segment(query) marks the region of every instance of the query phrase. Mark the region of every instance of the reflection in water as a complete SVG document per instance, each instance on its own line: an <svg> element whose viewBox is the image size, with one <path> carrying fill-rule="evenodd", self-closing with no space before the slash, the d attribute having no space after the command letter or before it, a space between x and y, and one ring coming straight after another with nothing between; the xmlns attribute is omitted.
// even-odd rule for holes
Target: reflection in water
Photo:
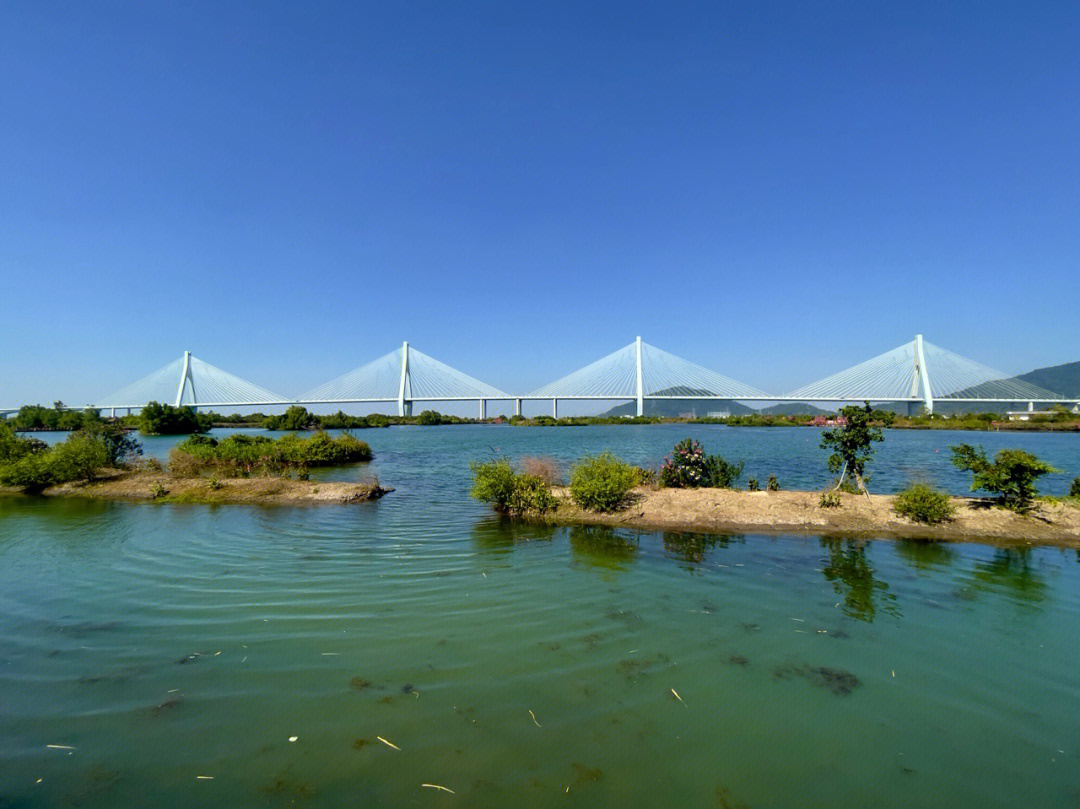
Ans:
<svg viewBox="0 0 1080 809"><path fill-rule="evenodd" d="M552 526L512 519L508 517L496 515L489 519L474 524L472 528L472 538L478 552L486 554L500 554L510 552L517 543L550 540L558 529Z"/></svg>
<svg viewBox="0 0 1080 809"><path fill-rule="evenodd" d="M741 536L683 533L663 533L662 540L664 549L670 554L690 563L698 564L704 561L707 551L715 547L726 548L732 541L741 542L745 541L745 537Z"/></svg>
<svg viewBox="0 0 1080 809"><path fill-rule="evenodd" d="M977 590L1002 592L1022 601L1035 603L1043 601L1046 595L1046 584L1031 555L1030 548L1000 548L995 550L993 560L975 563L970 575L970 584Z"/></svg>
<svg viewBox="0 0 1080 809"><path fill-rule="evenodd" d="M922 571L929 571L945 569L955 561L956 553L950 546L942 542L905 539L900 539L895 546L897 556L908 562L916 569Z"/></svg>
<svg viewBox="0 0 1080 809"><path fill-rule="evenodd" d="M875 578L875 570L870 564L866 556L866 544L858 540L846 540L834 538L822 538L821 543L830 555L823 571L826 579L832 582L834 591L844 596L843 611L847 616L872 623L876 614L875 595L881 602L881 609L892 615L899 615L894 595L888 592L888 584Z"/></svg>
<svg viewBox="0 0 1080 809"><path fill-rule="evenodd" d="M575 526L569 530L569 543L575 559L595 566L618 570L629 569L629 563L635 561L639 542L637 534L630 536L621 534L606 526Z"/></svg>

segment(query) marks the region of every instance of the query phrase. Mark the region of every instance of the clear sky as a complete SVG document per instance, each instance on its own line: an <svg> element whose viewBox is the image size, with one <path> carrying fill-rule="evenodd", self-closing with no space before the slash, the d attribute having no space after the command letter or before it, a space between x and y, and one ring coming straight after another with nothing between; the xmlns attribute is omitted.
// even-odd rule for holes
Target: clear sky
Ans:
<svg viewBox="0 0 1080 809"><path fill-rule="evenodd" d="M929 341L1011 373L1080 358L1080 3L1057 3L540 3L55 3L34 0L0 4L0 406L36 401L88 402L164 365L185 351L285 395L295 395L396 348L402 341L507 391L529 391L642 336L646 341L759 388L786 391L890 349L922 332Z"/></svg>

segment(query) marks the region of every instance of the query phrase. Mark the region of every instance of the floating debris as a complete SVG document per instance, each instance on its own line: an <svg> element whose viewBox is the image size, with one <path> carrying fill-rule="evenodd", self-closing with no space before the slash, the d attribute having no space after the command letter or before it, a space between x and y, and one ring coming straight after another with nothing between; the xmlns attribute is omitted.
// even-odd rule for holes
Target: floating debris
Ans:
<svg viewBox="0 0 1080 809"><path fill-rule="evenodd" d="M538 728L542 727L538 721L537 720L532 710L530 709L529 708L528 712L534 723Z"/></svg>
<svg viewBox="0 0 1080 809"><path fill-rule="evenodd" d="M50 749L71 750L76 750L77 748L73 746L56 744L47 744L46 747Z"/></svg>
<svg viewBox="0 0 1080 809"><path fill-rule="evenodd" d="M197 775L195 780L214 780L214 776L201 775Z"/></svg>
<svg viewBox="0 0 1080 809"><path fill-rule="evenodd" d="M685 706L685 702L683 701L681 697L678 693L674 688L669 689L671 692L677 700Z"/></svg>
<svg viewBox="0 0 1080 809"><path fill-rule="evenodd" d="M405 683L401 688L401 693L408 694L412 693L416 690L414 686L409 683Z"/></svg>
<svg viewBox="0 0 1080 809"><path fill-rule="evenodd" d="M453 790L441 785L430 783L422 783L421 786L425 788L429 788L450 793L451 794L456 794Z"/></svg>
<svg viewBox="0 0 1080 809"><path fill-rule="evenodd" d="M298 736L289 736L288 740L290 743L294 743L298 740Z"/></svg>
<svg viewBox="0 0 1080 809"><path fill-rule="evenodd" d="M353 688L361 691L365 690L371 686L371 681L359 676L355 676L349 680L349 685Z"/></svg>
<svg viewBox="0 0 1080 809"><path fill-rule="evenodd" d="M381 736L377 736L376 738L378 741L391 748L399 751L402 749Z"/></svg>

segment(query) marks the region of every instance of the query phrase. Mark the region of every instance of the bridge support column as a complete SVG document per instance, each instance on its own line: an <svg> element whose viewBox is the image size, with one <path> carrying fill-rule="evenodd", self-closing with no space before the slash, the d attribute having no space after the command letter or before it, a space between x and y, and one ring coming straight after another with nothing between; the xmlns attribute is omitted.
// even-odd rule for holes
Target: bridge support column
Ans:
<svg viewBox="0 0 1080 809"><path fill-rule="evenodd" d="M408 361L409 355L408 342L404 341L402 348L402 364L399 384L398 403L398 416L412 415L411 402L407 403L406 398L407 393L411 393L411 388L409 376L409 365ZM406 413L406 406L408 409Z"/></svg>
<svg viewBox="0 0 1080 809"><path fill-rule="evenodd" d="M514 415L520 417L522 414L522 399L518 398L519 399L515 399L515 408Z"/></svg>
<svg viewBox="0 0 1080 809"><path fill-rule="evenodd" d="M487 420L487 401L484 399L479 399L479 417L481 421Z"/></svg>
<svg viewBox="0 0 1080 809"><path fill-rule="evenodd" d="M642 356L642 342L639 335L636 339L636 416L641 417L644 415L643 410L643 379Z"/></svg>
<svg viewBox="0 0 1080 809"><path fill-rule="evenodd" d="M915 354L919 379L921 383L924 402L924 405L928 414L933 414L934 402L925 357L923 342L923 335L917 334L915 340Z"/></svg>
<svg viewBox="0 0 1080 809"><path fill-rule="evenodd" d="M1033 412L1034 410L1034 402L1029 400L1028 404L1028 408L1027 408L1029 412Z"/></svg>
<svg viewBox="0 0 1080 809"><path fill-rule="evenodd" d="M552 402L553 406L552 413L553 417L557 419L558 417L558 399L553 398Z"/></svg>

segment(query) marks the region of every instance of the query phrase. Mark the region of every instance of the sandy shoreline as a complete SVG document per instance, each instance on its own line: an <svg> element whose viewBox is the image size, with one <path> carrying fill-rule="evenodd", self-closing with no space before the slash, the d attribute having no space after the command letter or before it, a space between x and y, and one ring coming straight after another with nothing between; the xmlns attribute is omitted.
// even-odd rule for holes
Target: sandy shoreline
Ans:
<svg viewBox="0 0 1080 809"><path fill-rule="evenodd" d="M50 487L42 492L42 496L138 501L158 503L255 504L347 504L375 500L394 489L380 487L376 482L351 482L303 481L277 477L224 478L219 481L219 488L212 488L206 478L175 478L164 472L137 471L112 473L92 482L70 482ZM0 488L0 495L25 496L17 490ZM162 495L158 486L165 490Z"/></svg>
<svg viewBox="0 0 1080 809"><path fill-rule="evenodd" d="M795 491L752 492L723 489L656 489L641 487L633 493L632 503L622 511L606 515L585 511L572 503L567 488L553 489L561 505L547 520L560 525L604 525L655 530L719 533L794 533L872 538L912 538L1003 545L1039 545L1080 549L1080 508L1071 504L1042 502L1030 515L1023 516L991 505L987 499L961 497L951 498L957 510L953 521L933 526L919 524L892 512L892 495L871 495L869 503L864 495L841 494L842 506L826 510L818 506L820 493Z"/></svg>

